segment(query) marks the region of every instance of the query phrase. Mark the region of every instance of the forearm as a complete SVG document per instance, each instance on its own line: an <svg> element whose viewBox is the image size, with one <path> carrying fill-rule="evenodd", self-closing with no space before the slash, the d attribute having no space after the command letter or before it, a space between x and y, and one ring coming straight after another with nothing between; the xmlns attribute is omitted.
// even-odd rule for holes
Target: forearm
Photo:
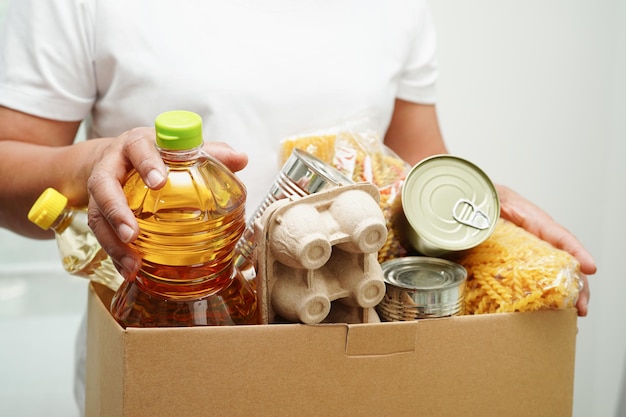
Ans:
<svg viewBox="0 0 626 417"><path fill-rule="evenodd" d="M50 237L50 233L45 233L28 221L27 214L33 203L45 188L52 187L67 196L71 205L86 206L88 201L87 183L96 155L103 151L111 139L98 139L65 146L46 146L26 142L6 140L2 142L2 152L0 156L0 188L0 227L6 228L22 235L35 238L43 238Z"/></svg>
<svg viewBox="0 0 626 417"><path fill-rule="evenodd" d="M415 165L423 159L436 154L448 153L440 130L435 106L408 102L401 100L396 100L394 111L388 130L385 136L385 144L399 156L411 165Z"/></svg>

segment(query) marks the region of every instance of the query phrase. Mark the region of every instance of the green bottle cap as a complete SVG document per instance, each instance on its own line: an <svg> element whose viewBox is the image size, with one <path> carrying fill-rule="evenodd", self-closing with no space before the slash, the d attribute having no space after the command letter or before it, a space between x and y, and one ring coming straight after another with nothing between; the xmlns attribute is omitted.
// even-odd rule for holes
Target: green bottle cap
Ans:
<svg viewBox="0 0 626 417"><path fill-rule="evenodd" d="M185 150L194 148L201 145L203 141L202 134L202 120L200 116L193 112L181 110L175 110L162 113L155 119L156 139L157 146L163 149L170 150Z"/></svg>
<svg viewBox="0 0 626 417"><path fill-rule="evenodd" d="M52 188L47 188L40 196L33 205L28 214L29 220L44 230L48 230L61 214L67 205L68 199L56 190Z"/></svg>

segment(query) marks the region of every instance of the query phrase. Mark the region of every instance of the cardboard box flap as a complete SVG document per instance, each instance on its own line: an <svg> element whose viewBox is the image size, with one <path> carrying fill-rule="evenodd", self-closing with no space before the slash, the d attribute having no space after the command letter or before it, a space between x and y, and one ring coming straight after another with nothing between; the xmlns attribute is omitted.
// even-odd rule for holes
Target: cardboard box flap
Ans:
<svg viewBox="0 0 626 417"><path fill-rule="evenodd" d="M353 324L348 326L345 351L347 356L353 357L358 356L373 356L415 352L416 348L417 330L419 321L402 323L400 322L389 323L367 324Z"/></svg>

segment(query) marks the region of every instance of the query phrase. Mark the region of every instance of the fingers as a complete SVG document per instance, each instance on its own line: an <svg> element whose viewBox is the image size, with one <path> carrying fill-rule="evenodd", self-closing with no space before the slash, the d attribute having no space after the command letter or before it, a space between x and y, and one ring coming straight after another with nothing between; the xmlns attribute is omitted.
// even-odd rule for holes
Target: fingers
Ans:
<svg viewBox="0 0 626 417"><path fill-rule="evenodd" d="M504 218L525 229L556 247L569 253L579 261L582 273L590 275L596 273L597 267L592 256L571 232L556 222L544 211L509 188L498 184L497 187L501 203L501 216Z"/></svg>
<svg viewBox="0 0 626 417"><path fill-rule="evenodd" d="M89 224L101 245L126 279L133 277L139 269L141 258L128 244L134 241L140 232L136 219L130 209L122 187L126 177L132 169L137 170L145 184L152 189L158 189L165 185L167 177L166 168L155 145L155 129L146 127L130 130L113 139L94 164L87 183L89 194ZM234 151L228 144L217 142L205 143L204 150L233 171L241 170L246 166L248 159L246 154Z"/></svg>
<svg viewBox="0 0 626 417"><path fill-rule="evenodd" d="M131 280L139 269L140 263L140 255L133 251L130 246L122 242L117 235L98 207L95 203L93 198L90 199L88 210L89 225L93 231L102 247L109 256L122 276L127 280Z"/></svg>
<svg viewBox="0 0 626 417"><path fill-rule="evenodd" d="M165 184L167 172L164 164L159 153L154 144L155 138L155 132L153 128L145 128L133 129L122 134L117 140L122 148L122 157L128 161L132 167L136 169L147 186L153 189L157 189L161 187ZM123 172L123 176L119 179L121 183L129 170L127 165L127 169Z"/></svg>
<svg viewBox="0 0 626 417"><path fill-rule="evenodd" d="M239 171L247 166L248 160L248 156L243 152L235 151L232 147L225 143L221 142L206 142L203 149L210 155L221 162L232 171L235 172Z"/></svg>
<svg viewBox="0 0 626 417"><path fill-rule="evenodd" d="M550 243L555 247L563 250L569 253L577 259L580 264L581 272L585 274L594 274L597 268L594 260L590 253L586 250L580 242L569 230L558 224L550 217L535 207L531 207L532 211L530 215L526 217L525 221L522 226L542 239Z"/></svg>
<svg viewBox="0 0 626 417"><path fill-rule="evenodd" d="M497 187L500 196L502 217L527 230L556 247L569 253L577 259L580 264L581 278L583 286L580 292L576 306L578 310L578 315L582 317L587 315L590 296L590 290L587 276L596 273L597 267L591 255L571 232L557 223L544 211L507 187L499 185Z"/></svg>
<svg viewBox="0 0 626 417"><path fill-rule="evenodd" d="M139 128L126 132L111 142L93 168L87 184L90 197L90 205L91 209L90 224L96 233L106 229L100 222L105 221L123 243L128 243L134 240L138 233L137 223L128 205L122 187L123 182L128 172L133 168L138 171L148 186L157 188L165 184L165 167L154 145L154 130L149 128Z"/></svg>
<svg viewBox="0 0 626 417"><path fill-rule="evenodd" d="M556 247L569 253L579 261L581 270L582 273L591 275L597 272L597 267L593 258L590 253L586 250L573 234L563 227L556 225L552 222L545 225L538 233L541 238L551 243Z"/></svg>
<svg viewBox="0 0 626 417"><path fill-rule="evenodd" d="M590 297L590 291L588 283L588 279L585 274L581 274L581 278L583 287L580 292L578 300L576 305L578 312L578 316L585 317L588 313L588 305Z"/></svg>
<svg viewBox="0 0 626 417"><path fill-rule="evenodd" d="M121 182L118 182L115 175L111 172L107 171L107 164L99 164L94 167L94 171L88 180L88 188L90 196L89 207L89 225L100 241L101 237L101 232L110 229L114 233L121 242L128 243L134 240L138 233L138 227L135 219L128 206L126 198L121 187ZM102 241L102 246L105 247Z"/></svg>
<svg viewBox="0 0 626 417"><path fill-rule="evenodd" d="M148 186L152 188L159 188L165 184L166 170L158 152L154 146L154 130L150 128L137 128L122 134L111 142L94 165L87 183L89 194L89 224L101 245L117 266L123 268L122 274L127 278L137 271L139 264L139 256L127 244L136 239L139 229L135 218L128 205L122 186L128 172L134 168L138 171Z"/></svg>

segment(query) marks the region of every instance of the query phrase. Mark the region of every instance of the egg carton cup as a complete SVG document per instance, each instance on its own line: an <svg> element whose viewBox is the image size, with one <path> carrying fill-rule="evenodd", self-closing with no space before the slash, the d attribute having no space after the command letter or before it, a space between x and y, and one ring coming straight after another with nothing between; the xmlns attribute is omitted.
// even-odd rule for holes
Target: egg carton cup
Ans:
<svg viewBox="0 0 626 417"><path fill-rule="evenodd" d="M368 182L338 187L304 197L296 201L280 200L272 204L255 223L257 271L257 288L260 307L260 323L297 322L312 324L326 322L367 322L378 321L374 308L385 296L385 286L382 269L377 259L378 250L385 244L387 231L384 215L379 205L380 196L376 186Z"/></svg>

